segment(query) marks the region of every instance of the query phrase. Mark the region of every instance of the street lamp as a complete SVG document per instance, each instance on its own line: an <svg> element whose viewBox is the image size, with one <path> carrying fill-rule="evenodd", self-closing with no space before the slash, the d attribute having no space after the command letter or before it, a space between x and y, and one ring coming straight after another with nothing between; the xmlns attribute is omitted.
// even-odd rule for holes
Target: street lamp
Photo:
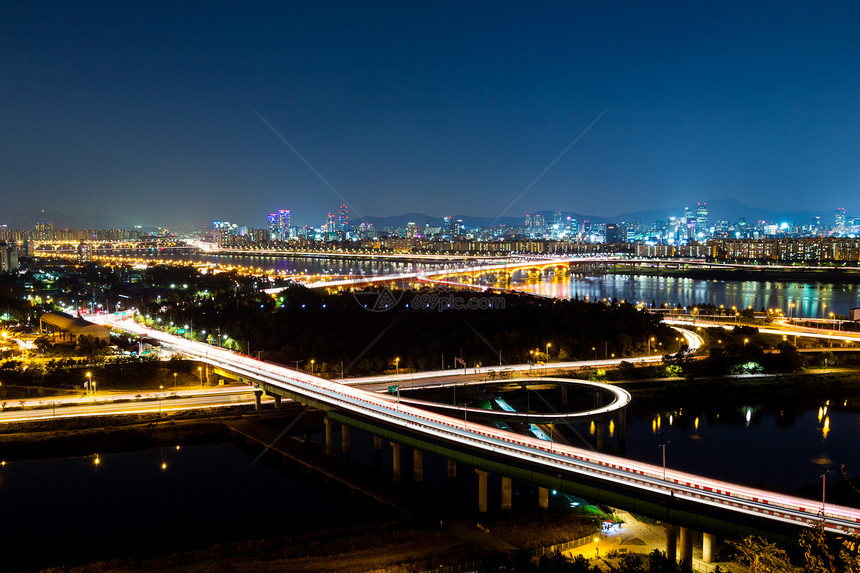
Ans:
<svg viewBox="0 0 860 573"><path fill-rule="evenodd" d="M648 340L648 356L650 356L650 352L651 344L655 339L654 337L650 337Z"/></svg>
<svg viewBox="0 0 860 573"><path fill-rule="evenodd" d="M177 384L177 373L173 373L174 381L174 390L176 390Z"/></svg>
<svg viewBox="0 0 860 573"><path fill-rule="evenodd" d="M596 347L592 347L592 351L594 352L594 358L595 362L597 360L597 356Z"/></svg>
<svg viewBox="0 0 860 573"><path fill-rule="evenodd" d="M658 447L662 448L662 459L663 478L664 482L666 478L666 446L671 442L668 441L658 446Z"/></svg>
<svg viewBox="0 0 860 573"><path fill-rule="evenodd" d="M396 374L399 375L399 363L400 359L398 356L396 359L395 357Z"/></svg>
<svg viewBox="0 0 860 573"><path fill-rule="evenodd" d="M546 342L546 360L548 363L549 357L549 349L551 345L552 344L548 342L547 344Z"/></svg>
<svg viewBox="0 0 860 573"><path fill-rule="evenodd" d="M91 381L92 374L89 371L85 374L87 378L87 388L90 392L91 396L93 393Z"/></svg>
<svg viewBox="0 0 860 573"><path fill-rule="evenodd" d="M311 372L310 372L313 376L314 371L314 367L315 361L316 360L312 359L310 361L311 368Z"/></svg>
<svg viewBox="0 0 860 573"><path fill-rule="evenodd" d="M198 366L198 373L200 381L201 381L201 385L203 384L202 369L202 367Z"/></svg>

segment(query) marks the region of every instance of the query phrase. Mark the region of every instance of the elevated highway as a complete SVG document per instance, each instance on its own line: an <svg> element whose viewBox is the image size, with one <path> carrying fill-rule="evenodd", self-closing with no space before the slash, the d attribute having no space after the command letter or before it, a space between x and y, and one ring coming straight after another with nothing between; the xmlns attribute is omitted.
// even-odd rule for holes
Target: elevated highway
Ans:
<svg viewBox="0 0 860 573"><path fill-rule="evenodd" d="M622 507L672 523L716 534L735 536L767 531L789 534L799 527L809 527L824 519L826 530L836 533L860 534L860 510L771 492L546 441L467 422L401 402L397 397L385 396L237 354L149 329L129 319L102 315L93 320L154 338L192 357L233 371L252 380L262 389L325 410L329 419L426 451L467 462L483 473L484 485L487 471L574 493L596 502Z"/></svg>

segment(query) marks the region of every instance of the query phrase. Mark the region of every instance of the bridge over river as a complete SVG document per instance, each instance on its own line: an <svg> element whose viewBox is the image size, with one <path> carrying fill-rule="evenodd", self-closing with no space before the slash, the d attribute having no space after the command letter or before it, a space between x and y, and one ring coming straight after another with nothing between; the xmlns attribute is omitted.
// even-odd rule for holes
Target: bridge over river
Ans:
<svg viewBox="0 0 860 573"><path fill-rule="evenodd" d="M547 489L553 489L647 516L681 527L681 557L691 556L693 531L703 532L706 550L704 556L708 562L715 535L737 538L751 533L795 537L799 528L812 526L824 519L826 530L838 534L860 534L860 510L753 488L556 443L465 421L399 401L397 396L379 394L228 351L147 328L130 319L109 315L91 316L91 320L154 338L186 355L233 372L280 400L284 396L327 412L326 434L329 445L334 425L340 423L345 441L350 427L373 433L379 443L386 438L393 447L395 479L399 474L401 445L413 447L415 468L420 471L423 452L444 456L451 463L461 462L474 467L479 477L479 509L487 511L487 476L494 473L502 477L502 507L510 509L512 477L540 486L540 505L547 506ZM673 555L674 545L666 551ZM669 535L672 545L676 536Z"/></svg>

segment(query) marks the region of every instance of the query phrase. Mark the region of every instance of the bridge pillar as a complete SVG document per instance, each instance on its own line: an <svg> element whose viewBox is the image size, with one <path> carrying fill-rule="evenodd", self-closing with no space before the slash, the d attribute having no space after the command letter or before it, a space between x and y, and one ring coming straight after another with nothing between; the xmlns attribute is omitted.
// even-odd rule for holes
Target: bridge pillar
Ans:
<svg viewBox="0 0 860 573"><path fill-rule="evenodd" d="M393 450L393 480L395 484L401 483L401 444L392 441L390 444Z"/></svg>
<svg viewBox="0 0 860 573"><path fill-rule="evenodd" d="M600 420L601 421L595 421L596 433L596 447L598 452L604 452L605 446L605 425L604 421Z"/></svg>
<svg viewBox="0 0 860 573"><path fill-rule="evenodd" d="M680 527L680 551L679 560L686 560L692 562L693 554L692 550L693 546L693 531L685 527Z"/></svg>
<svg viewBox="0 0 860 573"><path fill-rule="evenodd" d="M706 563L712 563L714 556L714 549L716 545L716 536L713 534L703 533L702 556L702 560Z"/></svg>
<svg viewBox="0 0 860 573"><path fill-rule="evenodd" d="M602 405L602 393L599 389L594 392L594 407L599 409Z"/></svg>
<svg viewBox="0 0 860 573"><path fill-rule="evenodd" d="M263 393L261 390L257 390L254 392L255 396L255 410L260 410L261 408L261 398Z"/></svg>
<svg viewBox="0 0 860 573"><path fill-rule="evenodd" d="M447 460L447 476L449 479L453 479L457 477L457 462L454 460Z"/></svg>
<svg viewBox="0 0 860 573"><path fill-rule="evenodd" d="M382 468L382 437L374 435L373 439L374 457L374 468L380 472Z"/></svg>
<svg viewBox="0 0 860 573"><path fill-rule="evenodd" d="M282 397L278 395L273 395L274 399L274 403L275 409L280 409L281 407Z"/></svg>
<svg viewBox="0 0 860 573"><path fill-rule="evenodd" d="M333 450L333 426L334 422L327 418L324 419L325 435L325 452L327 455L331 455Z"/></svg>
<svg viewBox="0 0 860 573"><path fill-rule="evenodd" d="M664 524L664 527L666 535L666 556L673 562L677 562L677 534L675 526L670 524Z"/></svg>
<svg viewBox="0 0 860 573"><path fill-rule="evenodd" d="M618 438L619 442L626 442L627 420L627 414L626 407L624 407L619 410L618 415Z"/></svg>
<svg viewBox="0 0 860 573"><path fill-rule="evenodd" d="M548 493L548 489L543 487L538 488L539 505L540 509L545 510L548 508L549 498Z"/></svg>
<svg viewBox="0 0 860 573"><path fill-rule="evenodd" d="M479 469L475 469L479 481L478 486L478 511L481 513L486 513L488 508L487 497L487 484L488 472Z"/></svg>
<svg viewBox="0 0 860 573"><path fill-rule="evenodd" d="M416 448L413 451L413 481L420 483L423 481L423 452Z"/></svg>
<svg viewBox="0 0 860 573"><path fill-rule="evenodd" d="M341 448L343 456L349 456L350 452L350 426L343 424L341 426Z"/></svg>
<svg viewBox="0 0 860 573"><path fill-rule="evenodd" d="M561 387L561 400L563 405L567 405L568 403L568 389L567 384L563 383Z"/></svg>
<svg viewBox="0 0 860 573"><path fill-rule="evenodd" d="M502 511L510 515L512 511L512 480L508 477L502 476L501 480L502 484L502 496L501 507Z"/></svg>

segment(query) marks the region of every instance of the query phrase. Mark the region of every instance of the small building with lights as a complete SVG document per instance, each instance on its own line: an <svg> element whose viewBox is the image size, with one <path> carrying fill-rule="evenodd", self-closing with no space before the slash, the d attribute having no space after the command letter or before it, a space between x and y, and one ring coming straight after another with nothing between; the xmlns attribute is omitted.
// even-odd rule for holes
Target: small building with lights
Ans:
<svg viewBox="0 0 860 573"><path fill-rule="evenodd" d="M75 317L62 313L52 312L48 312L41 315L39 319L41 333L55 337L59 336L61 341L65 341L76 342L80 336L89 336L109 343L110 335L110 329L106 327L89 322L79 317Z"/></svg>

